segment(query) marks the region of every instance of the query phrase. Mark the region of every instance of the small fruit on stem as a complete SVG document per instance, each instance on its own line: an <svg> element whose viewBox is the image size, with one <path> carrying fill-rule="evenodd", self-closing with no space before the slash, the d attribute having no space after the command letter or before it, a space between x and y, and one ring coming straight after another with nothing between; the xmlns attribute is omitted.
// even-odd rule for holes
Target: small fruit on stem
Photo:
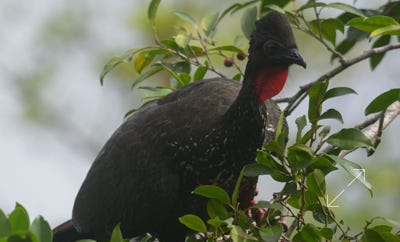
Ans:
<svg viewBox="0 0 400 242"><path fill-rule="evenodd" d="M246 57L247 56L243 53L238 53L237 55L237 59L240 60L244 60Z"/></svg>
<svg viewBox="0 0 400 242"><path fill-rule="evenodd" d="M227 57L224 61L224 66L229 67L233 66L234 60L231 58Z"/></svg>

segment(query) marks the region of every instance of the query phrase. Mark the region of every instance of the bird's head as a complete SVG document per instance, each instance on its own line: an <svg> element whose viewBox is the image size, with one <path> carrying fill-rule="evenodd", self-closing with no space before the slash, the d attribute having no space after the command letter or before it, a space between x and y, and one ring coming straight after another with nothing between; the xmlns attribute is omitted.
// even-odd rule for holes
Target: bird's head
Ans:
<svg viewBox="0 0 400 242"><path fill-rule="evenodd" d="M250 44L249 53L253 60L260 64L267 63L271 65L281 65L288 66L292 64L297 64L305 68L306 64L304 60L298 51L295 39L289 23L285 16L277 12L271 12L256 22L256 27L250 39Z"/></svg>
<svg viewBox="0 0 400 242"><path fill-rule="evenodd" d="M278 94L282 89L286 81L288 73L288 67L292 64L296 64L305 68L306 64L298 50L292 30L288 21L285 16L277 12L271 12L256 22L256 26L254 31L251 36L249 51L249 61L245 75L245 82L252 83L255 88L258 99L262 102Z"/></svg>

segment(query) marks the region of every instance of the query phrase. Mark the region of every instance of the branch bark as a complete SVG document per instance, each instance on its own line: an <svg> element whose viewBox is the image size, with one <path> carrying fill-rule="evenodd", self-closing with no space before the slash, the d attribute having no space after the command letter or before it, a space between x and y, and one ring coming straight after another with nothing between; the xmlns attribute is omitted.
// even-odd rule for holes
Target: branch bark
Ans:
<svg viewBox="0 0 400 242"><path fill-rule="evenodd" d="M307 95L308 90L316 83L332 78L346 69L360 62L373 56L387 52L394 49L400 49L400 43L394 43L386 46L374 48L370 50L366 51L360 55L352 59L342 62L341 65L324 74L314 81L300 87L300 89L297 93L292 96L287 98L280 99L274 100L279 103L286 102L289 104L284 111L286 116L290 115L299 104L304 100Z"/></svg>

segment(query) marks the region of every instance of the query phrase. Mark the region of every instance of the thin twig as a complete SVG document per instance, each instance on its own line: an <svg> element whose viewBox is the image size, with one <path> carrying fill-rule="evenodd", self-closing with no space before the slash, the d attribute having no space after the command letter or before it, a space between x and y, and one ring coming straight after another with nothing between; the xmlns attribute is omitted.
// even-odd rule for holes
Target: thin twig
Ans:
<svg viewBox="0 0 400 242"><path fill-rule="evenodd" d="M301 13L299 14L299 18L303 21L307 28L305 28L301 27L299 23L294 23L297 28L298 29L303 32L310 35L311 36L318 41L329 51L335 55L339 58L339 62L342 63L346 62L346 60L344 56L339 52L335 50L332 46L323 39L321 35L321 30L320 21L318 18L317 21L318 21L319 35L315 34L311 29L312 29L309 23Z"/></svg>
<svg viewBox="0 0 400 242"><path fill-rule="evenodd" d="M369 148L367 151L368 156L374 155L373 154L378 146L381 142L381 138L383 133L383 125L385 117L385 111L381 112L378 124L378 128L374 144L373 148Z"/></svg>
<svg viewBox="0 0 400 242"><path fill-rule="evenodd" d="M205 55L207 60L208 60L210 68L215 69L212 62L210 57L209 56L207 49L207 47L206 43L204 43L203 39L200 33L198 31L197 33L199 40L199 41L201 45L204 50Z"/></svg>
<svg viewBox="0 0 400 242"><path fill-rule="evenodd" d="M294 221L293 221L288 229L285 233L284 235L286 238L290 238L291 235L294 231L299 221L299 218L297 217L295 217Z"/></svg>

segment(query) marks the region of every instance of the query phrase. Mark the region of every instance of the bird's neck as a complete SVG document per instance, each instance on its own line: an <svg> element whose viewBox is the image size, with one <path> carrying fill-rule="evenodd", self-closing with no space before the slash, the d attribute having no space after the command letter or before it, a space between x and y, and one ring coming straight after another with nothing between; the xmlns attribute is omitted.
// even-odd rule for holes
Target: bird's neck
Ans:
<svg viewBox="0 0 400 242"><path fill-rule="evenodd" d="M263 66L259 67L251 64L251 61L247 66L242 88L237 98L232 104L225 115L224 124L228 141L231 140L227 145L238 148L241 148L239 146L244 144L246 145L255 152L256 149L261 147L264 137L264 131L266 123L266 113L264 101L274 96L279 93L285 84L288 72L288 66ZM237 140L240 144L234 144Z"/></svg>
<svg viewBox="0 0 400 242"><path fill-rule="evenodd" d="M284 65L274 65L268 64L260 65L256 65L249 62L246 68L243 84L243 89L242 87L243 94L249 93L248 89L253 89L258 101L261 103L271 98L276 95L281 91L285 84L287 79L288 73L288 66Z"/></svg>

